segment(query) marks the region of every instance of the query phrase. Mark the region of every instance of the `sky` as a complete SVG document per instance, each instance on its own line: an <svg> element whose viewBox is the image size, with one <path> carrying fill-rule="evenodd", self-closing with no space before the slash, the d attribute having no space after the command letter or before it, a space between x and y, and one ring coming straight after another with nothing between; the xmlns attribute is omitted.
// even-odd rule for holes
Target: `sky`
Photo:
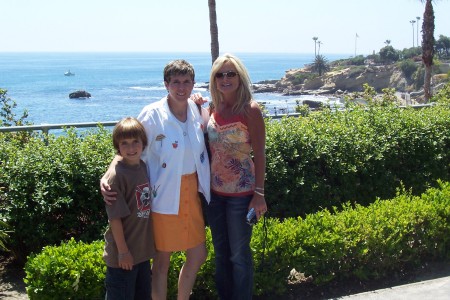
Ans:
<svg viewBox="0 0 450 300"><path fill-rule="evenodd" d="M0 52L149 52L210 52L208 0L5 0L0 0ZM367 55L378 51L386 45L385 41L390 40L393 47L400 50L417 45L417 23L411 25L410 21L419 17L419 44L424 8L424 4L417 0L313 0L216 0L220 53L230 52L235 53L249 52L258 53L314 53L315 44L312 38L317 36L320 43L320 55L334 54ZM441 35L450 36L450 0L435 0L434 4L436 29L435 34L436 39Z"/></svg>

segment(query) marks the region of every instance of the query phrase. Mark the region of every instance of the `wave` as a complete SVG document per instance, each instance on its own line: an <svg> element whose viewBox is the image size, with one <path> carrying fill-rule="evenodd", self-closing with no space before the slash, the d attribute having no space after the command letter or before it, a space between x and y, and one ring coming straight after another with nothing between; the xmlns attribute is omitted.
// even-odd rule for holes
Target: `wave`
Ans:
<svg viewBox="0 0 450 300"><path fill-rule="evenodd" d="M162 86L155 86L147 87L137 86L128 87L131 88L129 89L138 90L147 90L145 91L153 90L157 90L157 91L161 90L165 90L166 88Z"/></svg>

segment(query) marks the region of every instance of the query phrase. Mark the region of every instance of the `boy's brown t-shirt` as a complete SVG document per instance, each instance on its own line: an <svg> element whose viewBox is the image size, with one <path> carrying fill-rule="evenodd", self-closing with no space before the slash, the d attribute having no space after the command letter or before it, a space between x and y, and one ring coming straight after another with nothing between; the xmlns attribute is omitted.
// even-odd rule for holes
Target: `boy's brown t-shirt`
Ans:
<svg viewBox="0 0 450 300"><path fill-rule="evenodd" d="M153 226L151 216L151 189L148 178L146 165L142 160L139 166L131 166L120 161L113 172L109 176L108 181L112 190L117 192L116 200L110 205L105 205L109 220L116 218L121 218L126 242L130 252L134 259L134 263L137 264L148 260L156 254L153 233ZM103 258L107 266L111 267L118 268L118 253L117 246L114 240L111 228L108 228L104 235L105 241L105 246Z"/></svg>

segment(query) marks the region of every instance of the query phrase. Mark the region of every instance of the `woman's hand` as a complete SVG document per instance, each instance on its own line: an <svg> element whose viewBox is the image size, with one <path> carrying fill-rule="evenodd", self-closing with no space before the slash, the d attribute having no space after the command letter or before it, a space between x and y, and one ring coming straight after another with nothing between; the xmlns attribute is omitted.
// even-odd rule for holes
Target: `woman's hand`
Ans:
<svg viewBox="0 0 450 300"><path fill-rule="evenodd" d="M114 202L116 199L117 192L111 191L111 188L106 178L102 177L100 181L100 187L101 193L103 197L104 202L108 205L111 205L113 200Z"/></svg>
<svg viewBox="0 0 450 300"><path fill-rule="evenodd" d="M203 104L208 102L209 101L208 97L203 97L201 93L193 93L190 98L197 104L199 105L203 105Z"/></svg>
<svg viewBox="0 0 450 300"><path fill-rule="evenodd" d="M254 208L256 213L256 217L258 221L267 211L267 205L264 196L259 193L254 193L254 195L249 205L249 210L252 208Z"/></svg>

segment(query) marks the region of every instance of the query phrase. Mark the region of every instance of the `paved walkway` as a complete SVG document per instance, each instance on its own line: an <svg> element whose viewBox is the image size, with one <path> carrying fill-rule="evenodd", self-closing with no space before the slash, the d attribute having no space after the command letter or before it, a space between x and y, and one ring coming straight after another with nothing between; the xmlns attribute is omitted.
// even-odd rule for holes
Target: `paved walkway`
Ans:
<svg viewBox="0 0 450 300"><path fill-rule="evenodd" d="M398 286L390 288L377 290L368 292L336 298L333 299L352 300L428 300L450 300L450 276L434 279Z"/></svg>

